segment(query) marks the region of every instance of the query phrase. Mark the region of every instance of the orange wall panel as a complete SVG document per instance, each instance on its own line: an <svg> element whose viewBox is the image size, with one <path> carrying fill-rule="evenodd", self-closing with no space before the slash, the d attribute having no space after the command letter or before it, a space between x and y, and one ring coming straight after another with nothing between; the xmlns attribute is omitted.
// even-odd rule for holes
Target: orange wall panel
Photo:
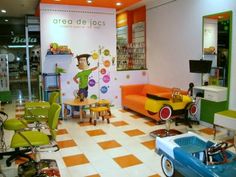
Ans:
<svg viewBox="0 0 236 177"><path fill-rule="evenodd" d="M136 8L133 12L133 23L144 22L146 21L146 9L144 5L143 7L141 7L137 9Z"/></svg>

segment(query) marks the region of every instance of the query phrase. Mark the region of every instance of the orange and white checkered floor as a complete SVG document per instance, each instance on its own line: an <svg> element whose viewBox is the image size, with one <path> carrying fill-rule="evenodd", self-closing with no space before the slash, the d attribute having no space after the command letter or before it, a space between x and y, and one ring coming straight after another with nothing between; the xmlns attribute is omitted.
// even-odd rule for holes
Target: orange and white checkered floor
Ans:
<svg viewBox="0 0 236 177"><path fill-rule="evenodd" d="M84 119L84 123L79 123L79 118L70 118L60 121L57 134L57 142L61 150L57 152L41 152L39 157L49 159L56 159L62 177L155 177L164 176L161 168L160 161L161 157L155 153L155 139L148 134L157 129L165 128L165 125L158 125L151 119L138 115L133 112L129 112L116 108L112 108L112 117L109 124L105 121L99 120L96 126L89 123L89 119ZM200 125L193 125L192 130L184 125L180 125L176 127L173 123L170 127L181 131L182 132L193 131L212 140L213 136L213 129ZM0 161L2 168L7 177L13 177L17 176L17 166L14 162L10 168L5 166L5 156L4 159ZM15 105L5 105L4 110L12 117L23 115L24 111L20 104L17 106L16 110L13 109ZM5 135L6 139L10 141L13 132L6 132ZM222 132L222 137L218 131L219 137L225 138L225 132Z"/></svg>

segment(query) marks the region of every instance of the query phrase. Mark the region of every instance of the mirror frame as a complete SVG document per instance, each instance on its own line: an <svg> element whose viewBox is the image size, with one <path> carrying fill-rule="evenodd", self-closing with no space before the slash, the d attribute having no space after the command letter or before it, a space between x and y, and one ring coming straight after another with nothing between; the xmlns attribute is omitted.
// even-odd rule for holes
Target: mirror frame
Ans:
<svg viewBox="0 0 236 177"><path fill-rule="evenodd" d="M224 86L228 88L227 91L227 107L229 107L230 88L231 78L231 64L232 48L232 25L233 21L232 16L233 18L233 12L231 11L223 11L225 12L216 13L203 16L202 21L202 57L204 54L204 18L211 16L219 15L227 13L229 13L229 18L230 22L229 27L229 44L228 61L228 65L227 82L227 86Z"/></svg>

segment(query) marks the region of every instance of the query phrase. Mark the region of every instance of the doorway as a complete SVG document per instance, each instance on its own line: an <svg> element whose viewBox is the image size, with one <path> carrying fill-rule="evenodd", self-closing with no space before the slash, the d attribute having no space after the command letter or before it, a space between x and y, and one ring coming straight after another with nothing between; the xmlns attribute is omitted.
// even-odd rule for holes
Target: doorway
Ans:
<svg viewBox="0 0 236 177"><path fill-rule="evenodd" d="M7 22L0 18L0 29L1 27L0 36L0 54L3 54L7 56L7 64L8 74L7 72L8 77L6 77L9 84L8 92L10 92L11 96L11 101L18 100L27 100L31 98L34 99L39 99L39 79L38 81L40 70L40 30L28 31L29 51L29 69L27 66L27 62L26 58L27 58L25 30L26 22L27 18L8 18ZM27 73L28 69L30 73L30 81L28 78ZM30 82L30 89L28 85L29 80ZM31 94L29 97L29 89Z"/></svg>

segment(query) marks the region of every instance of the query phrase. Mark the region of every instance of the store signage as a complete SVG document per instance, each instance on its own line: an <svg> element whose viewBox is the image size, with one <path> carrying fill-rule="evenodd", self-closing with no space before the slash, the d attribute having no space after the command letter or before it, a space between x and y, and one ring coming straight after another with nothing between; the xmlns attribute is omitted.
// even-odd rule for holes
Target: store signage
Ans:
<svg viewBox="0 0 236 177"><path fill-rule="evenodd" d="M52 20L53 24L60 25L64 25L76 27L82 27L93 28L97 28L104 27L106 25L105 21L89 19L88 20L86 19L77 19L73 20L71 19L63 19L57 18Z"/></svg>
<svg viewBox="0 0 236 177"><path fill-rule="evenodd" d="M25 44L26 42L26 41L25 37L22 37L16 36L11 38L11 43L14 44ZM37 38L33 38L29 37L29 41L28 39L29 43L37 43L37 41L38 43Z"/></svg>

